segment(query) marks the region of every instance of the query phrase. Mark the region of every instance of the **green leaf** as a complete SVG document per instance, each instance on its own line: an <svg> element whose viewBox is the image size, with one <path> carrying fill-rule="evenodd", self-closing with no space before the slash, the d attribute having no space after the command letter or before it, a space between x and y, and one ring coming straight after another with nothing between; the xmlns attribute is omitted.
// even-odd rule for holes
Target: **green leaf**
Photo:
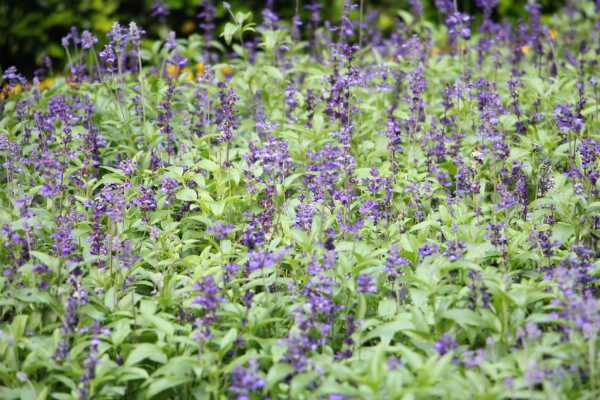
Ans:
<svg viewBox="0 0 600 400"><path fill-rule="evenodd" d="M462 326L480 326L482 322L480 316L475 312L471 310L467 309L451 309L445 311L442 315L444 318L452 320L458 324Z"/></svg>
<svg viewBox="0 0 600 400"><path fill-rule="evenodd" d="M167 320L161 317L154 315L142 315L142 319L154 326L164 333L168 336L173 336L175 331L174 325Z"/></svg>
<svg viewBox="0 0 600 400"><path fill-rule="evenodd" d="M209 159L203 159L196 163L197 166L210 172L214 172L219 170L219 165L213 161Z"/></svg>
<svg viewBox="0 0 600 400"><path fill-rule="evenodd" d="M146 398L151 398L164 391L179 386L183 385L192 381L194 377L188 376L182 377L168 377L153 379L148 388L146 392Z"/></svg>
<svg viewBox="0 0 600 400"><path fill-rule="evenodd" d="M408 12L404 10L401 10L397 11L398 15L402 18L406 25L411 26L414 21L414 17Z"/></svg>
<svg viewBox="0 0 600 400"><path fill-rule="evenodd" d="M357 318L360 320L364 319L367 309L367 303L365 295L366 294L360 293L358 297L359 302L358 307L357 314Z"/></svg>
<svg viewBox="0 0 600 400"><path fill-rule="evenodd" d="M285 189L289 189L298 178L304 176L302 175L306 175L306 173L295 173L285 178L283 185L284 190Z"/></svg>
<svg viewBox="0 0 600 400"><path fill-rule="evenodd" d="M117 381L122 383L134 380L148 379L149 376L147 372L142 368L127 366L123 366L118 369Z"/></svg>
<svg viewBox="0 0 600 400"><path fill-rule="evenodd" d="M115 306L117 298L116 299L115 287L111 287L105 292L104 299L104 304L109 310L113 310Z"/></svg>
<svg viewBox="0 0 600 400"><path fill-rule="evenodd" d="M118 345L122 344L132 331L130 326L132 321L128 319L118 319L112 326L112 331L111 336L113 344Z"/></svg>
<svg viewBox="0 0 600 400"><path fill-rule="evenodd" d="M299 398L300 393L312 382L314 381L317 376L315 372L306 372L297 375L292 379L290 387L290 394L292 398Z"/></svg>
<svg viewBox="0 0 600 400"><path fill-rule="evenodd" d="M162 352L161 348L154 344L146 343L137 344L135 348L130 352L125 363L126 366L132 366L145 359L149 359L153 361L158 363L163 364L167 361L166 355Z"/></svg>
<svg viewBox="0 0 600 400"><path fill-rule="evenodd" d="M588 213L595 213L599 211L600 211L600 202L593 202L588 205Z"/></svg>
<svg viewBox="0 0 600 400"><path fill-rule="evenodd" d="M396 312L397 308L397 304L396 300L389 298L384 298L379 302L378 309L378 315L383 318L387 319L393 317Z"/></svg>
<svg viewBox="0 0 600 400"><path fill-rule="evenodd" d="M225 208L225 202L223 201L215 201L208 204L212 212L216 217L220 217L223 213Z"/></svg>
<svg viewBox="0 0 600 400"><path fill-rule="evenodd" d="M574 236L575 232L575 227L571 224L563 222L557 222L554 226L552 230L552 239L558 241L562 244L566 243L570 238Z"/></svg>
<svg viewBox="0 0 600 400"><path fill-rule="evenodd" d="M404 313L397 316L394 321L382 324L370 331L368 334L361 338L363 343L368 341L374 338L378 338L385 344L390 343L396 333L406 330L414 330L415 328L413 323L409 314Z"/></svg>
<svg viewBox="0 0 600 400"><path fill-rule="evenodd" d="M250 12L240 12L242 11L235 13L235 20L237 24L241 25L252 17L252 13Z"/></svg>
<svg viewBox="0 0 600 400"><path fill-rule="evenodd" d="M223 33L220 36L224 38L227 45L230 45L233 37L238 31L239 30L239 26L229 22L225 25Z"/></svg>
<svg viewBox="0 0 600 400"><path fill-rule="evenodd" d="M267 76L277 81L280 81L284 79L283 75L280 70L272 66L264 66L263 69Z"/></svg>
<svg viewBox="0 0 600 400"><path fill-rule="evenodd" d="M196 191L190 188L183 188L176 193L176 197L178 200L185 201L196 201L198 197Z"/></svg>
<svg viewBox="0 0 600 400"><path fill-rule="evenodd" d="M196 376L200 376L202 371L201 365L196 357L186 356L178 356L170 359L166 364L154 372L153 377L166 376L181 376L186 375L193 372Z"/></svg>
<svg viewBox="0 0 600 400"><path fill-rule="evenodd" d="M233 328L231 328L227 333L221 340L220 345L220 350L228 350L234 342L236 339L238 334L237 329Z"/></svg>
<svg viewBox="0 0 600 400"><path fill-rule="evenodd" d="M267 382L267 388L273 388L275 384L276 384L294 372L295 370L291 365L282 363L276 363L270 368L266 378Z"/></svg>
<svg viewBox="0 0 600 400"><path fill-rule="evenodd" d="M11 325L11 332L14 338L18 340L22 338L24 336L26 327L27 325L28 315L18 315L14 317L14 318Z"/></svg>
<svg viewBox="0 0 600 400"><path fill-rule="evenodd" d="M40 261L45 264L52 269L55 270L58 268L59 264L59 259L55 257L42 252L36 251L31 251L31 254L35 257Z"/></svg>

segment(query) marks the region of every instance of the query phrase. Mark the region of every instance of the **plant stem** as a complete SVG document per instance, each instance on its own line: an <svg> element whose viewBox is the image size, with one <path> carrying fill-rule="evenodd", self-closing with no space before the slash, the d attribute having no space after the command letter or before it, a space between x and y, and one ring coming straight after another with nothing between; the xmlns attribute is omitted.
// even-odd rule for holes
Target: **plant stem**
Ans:
<svg viewBox="0 0 600 400"><path fill-rule="evenodd" d="M360 0L360 7L359 34L359 47L362 47L363 27L363 22L364 4L364 0Z"/></svg>

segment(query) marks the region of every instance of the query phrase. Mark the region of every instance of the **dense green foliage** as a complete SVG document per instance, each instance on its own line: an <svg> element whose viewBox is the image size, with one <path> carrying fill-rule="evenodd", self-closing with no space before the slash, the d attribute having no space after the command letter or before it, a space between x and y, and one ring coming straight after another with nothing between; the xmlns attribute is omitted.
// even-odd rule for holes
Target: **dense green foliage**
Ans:
<svg viewBox="0 0 600 400"><path fill-rule="evenodd" d="M87 32L65 38L71 72L52 81L28 81L13 68L5 69L0 110L0 399L148 398L234 399L597 399L600 395L598 274L600 193L597 183L600 158L597 13L592 2L579 2L575 13L556 13L542 25L534 8L523 26L494 25L473 33L449 18L441 27L402 12L403 24L387 39L374 23L361 30L346 11L340 31L306 26L299 40L286 24L270 24L233 9L221 37L238 54L220 54L221 63L209 62L221 44L204 42L202 37L140 42L138 26L113 26L105 48ZM260 39L256 47L238 45L253 34Z"/></svg>
<svg viewBox="0 0 600 400"><path fill-rule="evenodd" d="M167 25L183 36L198 31L197 16L204 0L164 0L164 4L170 9L170 15L164 19L151 16L152 0L19 0L0 1L0 68L15 65L30 75L40 63L40 58L46 54L52 57L59 68L63 67L65 59L63 50L60 45L60 38L64 36L72 25L98 32L107 32L114 21L135 21L156 37L164 36ZM381 12L386 21L395 17L397 8L409 9L406 1L390 0L368 0L365 7L368 11L377 10ZM495 15L499 18L507 17L512 18L524 17L522 3L509 0L502 0ZM241 8L259 14L266 4L265 0L233 0L229 2L237 9ZM323 18L338 19L341 13L343 0L333 0L324 3L322 12ZM275 1L277 12L287 19L292 17L295 7L294 1L280 1ZM541 2L546 13L552 13L563 1L547 0ZM437 15L432 1L425 1L428 18L436 21ZM458 1L461 8L469 12L476 12L475 1ZM226 21L227 15L219 1L217 13L219 27ZM300 1L299 5L303 14L308 15L303 6L307 1Z"/></svg>

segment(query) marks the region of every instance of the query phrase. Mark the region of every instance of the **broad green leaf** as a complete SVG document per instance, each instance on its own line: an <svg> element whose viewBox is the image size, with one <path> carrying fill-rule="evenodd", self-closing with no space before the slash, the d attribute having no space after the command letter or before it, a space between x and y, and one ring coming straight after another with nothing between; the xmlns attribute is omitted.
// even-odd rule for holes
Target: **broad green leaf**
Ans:
<svg viewBox="0 0 600 400"><path fill-rule="evenodd" d="M378 307L378 315L383 318L388 319L388 318L392 318L396 312L397 308L397 303L395 299L387 298L383 298L385 299L380 300Z"/></svg>
<svg viewBox="0 0 600 400"><path fill-rule="evenodd" d="M240 28L239 26L232 23L226 23L224 29L223 33L220 35L224 38L227 45L230 45L233 37L238 31Z"/></svg>
<svg viewBox="0 0 600 400"><path fill-rule="evenodd" d="M451 309L445 311L442 315L444 318L452 320L462 326L480 326L482 321L480 316L475 312L469 309Z"/></svg>
<svg viewBox="0 0 600 400"><path fill-rule="evenodd" d="M59 259L46 253L37 251L31 251L31 254L35 257L40 261L45 264L52 269L56 271L59 265Z"/></svg>
<svg viewBox="0 0 600 400"><path fill-rule="evenodd" d="M153 378L146 392L146 398L151 398L157 395L166 390L174 388L183 385L192 381L194 377L188 376L182 377L167 377L155 379Z"/></svg>
<svg viewBox="0 0 600 400"><path fill-rule="evenodd" d="M220 350L228 350L237 338L238 333L236 328L231 328L225 335L221 340L220 345Z"/></svg>
<svg viewBox="0 0 600 400"><path fill-rule="evenodd" d="M280 363L276 363L270 368L266 378L267 382L267 387L271 388L285 378L295 372L295 369L291 365L287 364Z"/></svg>
<svg viewBox="0 0 600 400"><path fill-rule="evenodd" d="M198 198L197 192L193 189L189 188L183 188L176 193L176 197L178 200L185 201L196 201Z"/></svg>
<svg viewBox="0 0 600 400"><path fill-rule="evenodd" d="M143 360L148 359L158 363L163 364L167 361L167 357L157 345L148 343L142 343L136 345L133 350L129 353L125 363L126 366L132 366L138 363Z"/></svg>

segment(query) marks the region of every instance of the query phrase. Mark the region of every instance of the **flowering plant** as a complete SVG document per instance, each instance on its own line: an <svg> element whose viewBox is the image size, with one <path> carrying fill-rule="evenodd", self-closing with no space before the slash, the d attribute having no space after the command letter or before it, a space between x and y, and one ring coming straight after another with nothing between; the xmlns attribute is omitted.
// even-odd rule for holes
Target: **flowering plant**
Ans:
<svg viewBox="0 0 600 400"><path fill-rule="evenodd" d="M566 9L544 20L535 1L527 3L528 20L515 25L493 22L496 1L479 1L484 19L480 26L452 1L436 1L445 24L436 28L421 17L422 2L409 1L413 14L399 13L397 28L388 36L377 27L377 16L346 0L341 21L321 21L318 2L307 3L308 21L299 10L290 22L279 17L269 1L257 26L256 15L235 13L222 35L238 49L232 54L214 40L214 3L204 1L201 34L182 39L173 32L154 43L137 24L113 24L105 41L92 32L72 29L62 42L70 62L65 74L43 88L39 79L29 80L13 66L2 71L0 113L0 399L143 398L331 398L595 398L600 391L598 273L600 216L599 167L598 13L592 1L568 2ZM164 19L167 11L158 1L154 13Z"/></svg>

